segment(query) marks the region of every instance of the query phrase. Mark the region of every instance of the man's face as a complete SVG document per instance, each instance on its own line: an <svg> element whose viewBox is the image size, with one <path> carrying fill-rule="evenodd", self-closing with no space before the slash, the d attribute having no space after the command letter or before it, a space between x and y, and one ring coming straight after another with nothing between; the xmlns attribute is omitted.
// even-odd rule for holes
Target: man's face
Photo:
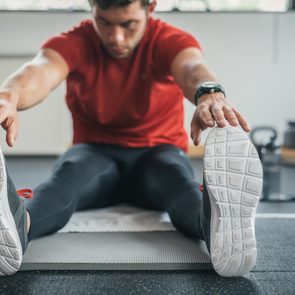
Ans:
<svg viewBox="0 0 295 295"><path fill-rule="evenodd" d="M150 7L142 7L140 1L135 1L129 5L121 7L111 7L106 10L101 9L98 5L94 5L92 12L94 27L103 44L111 56L118 59L129 57L142 38L144 34L148 18L153 9Z"/></svg>

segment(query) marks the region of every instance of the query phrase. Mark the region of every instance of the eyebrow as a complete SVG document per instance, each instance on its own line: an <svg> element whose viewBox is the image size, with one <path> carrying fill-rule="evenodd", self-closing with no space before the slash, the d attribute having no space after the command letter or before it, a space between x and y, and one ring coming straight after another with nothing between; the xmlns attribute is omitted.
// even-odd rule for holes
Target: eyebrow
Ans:
<svg viewBox="0 0 295 295"><path fill-rule="evenodd" d="M139 21L135 19L131 19L129 20L128 20L119 24L120 25L127 25L133 22L137 22ZM113 24L110 22L106 19L100 16L98 16L97 19L101 20L109 24Z"/></svg>

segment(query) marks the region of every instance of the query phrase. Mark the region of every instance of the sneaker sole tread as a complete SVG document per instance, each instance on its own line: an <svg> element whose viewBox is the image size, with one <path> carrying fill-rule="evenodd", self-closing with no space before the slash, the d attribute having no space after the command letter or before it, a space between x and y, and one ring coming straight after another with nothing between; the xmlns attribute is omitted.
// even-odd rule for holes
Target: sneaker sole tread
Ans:
<svg viewBox="0 0 295 295"><path fill-rule="evenodd" d="M205 145L204 168L204 175L210 201L211 210L210 235L210 251L213 266L217 273L223 276L241 276L246 274L253 268L256 263L257 252L255 234L255 218L256 210L262 190L262 166L255 148L246 135L237 128L227 126L223 128L214 127L209 133Z"/></svg>

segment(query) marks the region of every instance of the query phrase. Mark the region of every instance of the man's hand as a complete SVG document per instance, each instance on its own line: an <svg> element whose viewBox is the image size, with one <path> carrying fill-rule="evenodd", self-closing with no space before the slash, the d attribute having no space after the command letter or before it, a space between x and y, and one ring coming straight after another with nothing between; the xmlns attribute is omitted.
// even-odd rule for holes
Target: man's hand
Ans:
<svg viewBox="0 0 295 295"><path fill-rule="evenodd" d="M7 144L11 147L13 146L16 139L18 133L19 125L17 113L17 99L18 99L16 95L7 91L0 91L0 122L1 126L5 129L7 133L6 136L6 140Z"/></svg>
<svg viewBox="0 0 295 295"><path fill-rule="evenodd" d="M193 141L196 146L200 143L201 139L201 132L209 127L214 127L215 123L220 127L225 127L228 121L229 125L236 126L240 125L246 132L250 132L250 127L248 123L244 117L232 106L231 106L222 93L218 92L213 94L204 94L199 98L197 107L194 113L191 123L191 137Z"/></svg>

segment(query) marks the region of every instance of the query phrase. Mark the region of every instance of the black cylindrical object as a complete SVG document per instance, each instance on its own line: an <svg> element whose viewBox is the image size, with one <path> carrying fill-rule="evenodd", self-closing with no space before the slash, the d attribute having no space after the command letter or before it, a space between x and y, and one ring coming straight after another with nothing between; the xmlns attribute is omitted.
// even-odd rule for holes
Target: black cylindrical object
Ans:
<svg viewBox="0 0 295 295"><path fill-rule="evenodd" d="M284 134L283 146L287 148L291 148L295 149L295 121L289 121L288 123L288 127Z"/></svg>
<svg viewBox="0 0 295 295"><path fill-rule="evenodd" d="M258 152L263 168L263 183L262 200L268 201L273 200L279 199L280 195L281 171L281 162L280 147L277 141L277 132L275 128L270 126L259 126L252 129L250 136ZM257 140L258 134L267 135L261 142Z"/></svg>
<svg viewBox="0 0 295 295"><path fill-rule="evenodd" d="M264 178L263 187L263 193L262 200L271 200L278 199L280 194L281 185L281 159L280 150L279 146L274 143L270 143L265 145L261 150L263 170L263 180Z"/></svg>

